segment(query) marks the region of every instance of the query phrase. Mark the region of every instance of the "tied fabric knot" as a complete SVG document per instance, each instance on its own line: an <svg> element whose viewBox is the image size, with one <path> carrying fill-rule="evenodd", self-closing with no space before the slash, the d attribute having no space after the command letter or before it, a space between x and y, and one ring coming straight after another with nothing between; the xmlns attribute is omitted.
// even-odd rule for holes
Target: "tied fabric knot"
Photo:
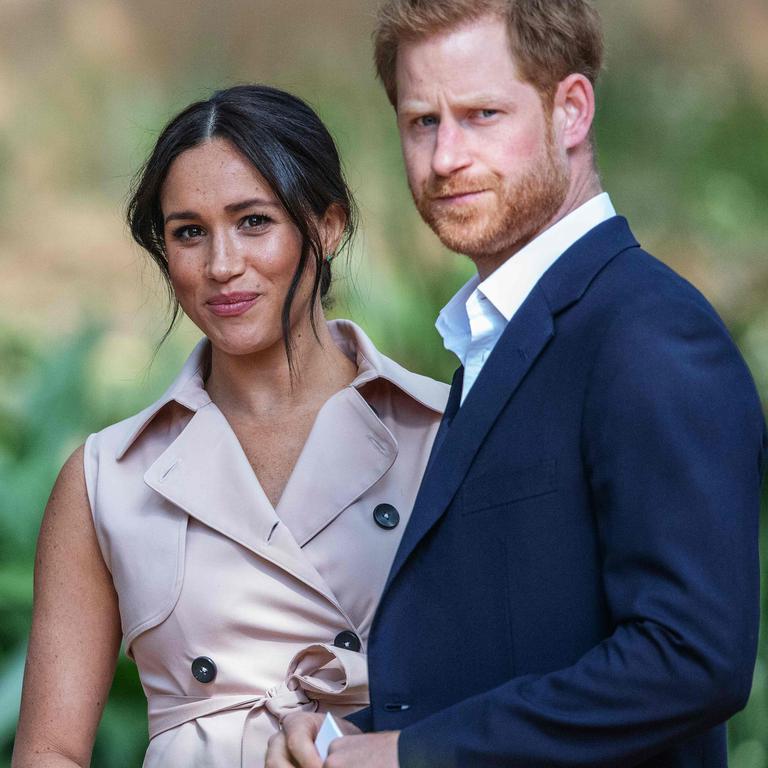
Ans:
<svg viewBox="0 0 768 768"><path fill-rule="evenodd" d="M313 644L304 648L295 655L289 664L283 681L263 693L241 693L219 690L208 696L181 696L151 693L148 698L150 738L196 719L229 711L247 709L241 739L241 766L251 768L261 764L264 745L260 743L257 717L264 710L280 723L290 713L300 711L332 710L341 717L369 704L366 654L325 644Z"/></svg>
<svg viewBox="0 0 768 768"><path fill-rule="evenodd" d="M369 701L367 678L367 658L365 654L336 647L330 644L313 644L303 649L294 656L288 666L284 682L268 690L264 698L251 706L244 724L241 745L241 768L259 765L258 760L263 758L262 753L248 746L253 742L255 718L262 706L281 723L288 714L299 711L317 712L321 704L346 709L346 714L368 705Z"/></svg>
<svg viewBox="0 0 768 768"><path fill-rule="evenodd" d="M297 687L304 691L309 698L319 702L327 702L336 704L363 707L368 705L369 701L367 671L367 656L363 653L334 646L330 644L312 644L296 654L288 666L286 683L289 688Z"/></svg>
<svg viewBox="0 0 768 768"><path fill-rule="evenodd" d="M318 702L310 700L303 689L299 687L291 689L287 681L269 689L262 701L253 705L251 712L258 709L262 706L281 722L286 715L296 711L317 711Z"/></svg>
<svg viewBox="0 0 768 768"><path fill-rule="evenodd" d="M253 703L251 712L263 707L281 722L287 715L297 711L317 711L321 701L329 704L365 707L369 702L367 680L367 657L363 654L327 644L314 644L303 649L296 654L288 666L285 681L269 689L263 698Z"/></svg>

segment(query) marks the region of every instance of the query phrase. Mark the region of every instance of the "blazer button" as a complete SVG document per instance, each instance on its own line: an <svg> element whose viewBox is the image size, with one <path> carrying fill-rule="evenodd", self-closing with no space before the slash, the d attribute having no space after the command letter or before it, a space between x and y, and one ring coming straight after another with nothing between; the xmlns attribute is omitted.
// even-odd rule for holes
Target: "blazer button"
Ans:
<svg viewBox="0 0 768 768"><path fill-rule="evenodd" d="M377 525L386 530L394 529L399 524L400 516L396 508L390 504L383 503L376 506L373 512L374 519Z"/></svg>
<svg viewBox="0 0 768 768"><path fill-rule="evenodd" d="M344 630L338 634L334 640L333 646L357 652L361 651L361 643L357 635L353 632L349 630Z"/></svg>
<svg viewBox="0 0 768 768"><path fill-rule="evenodd" d="M210 683L215 679L217 672L217 668L213 660L208 657L201 656L195 659L192 663L191 668L193 676L201 683Z"/></svg>

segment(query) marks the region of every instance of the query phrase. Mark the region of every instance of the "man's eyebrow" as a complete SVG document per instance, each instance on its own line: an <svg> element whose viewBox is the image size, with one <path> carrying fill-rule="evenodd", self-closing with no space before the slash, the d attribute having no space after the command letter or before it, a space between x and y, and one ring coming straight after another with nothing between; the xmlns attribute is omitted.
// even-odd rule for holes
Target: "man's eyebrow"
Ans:
<svg viewBox="0 0 768 768"><path fill-rule="evenodd" d="M414 99L401 102L398 105L396 110L398 115L407 114L405 115L430 113L436 111L430 102Z"/></svg>
<svg viewBox="0 0 768 768"><path fill-rule="evenodd" d="M257 197L225 205L224 210L228 213L235 213L249 208L255 206L260 206L278 208L282 206L275 201ZM166 216L164 220L166 224L175 220L193 220L201 218L199 214L190 210L173 212Z"/></svg>
<svg viewBox="0 0 768 768"><path fill-rule="evenodd" d="M462 95L451 102L451 106L467 109L471 109L490 104L510 106L513 100L510 95L487 92L479 92ZM414 99L404 101L398 104L397 111L398 116L403 115L439 114L440 108L429 101Z"/></svg>

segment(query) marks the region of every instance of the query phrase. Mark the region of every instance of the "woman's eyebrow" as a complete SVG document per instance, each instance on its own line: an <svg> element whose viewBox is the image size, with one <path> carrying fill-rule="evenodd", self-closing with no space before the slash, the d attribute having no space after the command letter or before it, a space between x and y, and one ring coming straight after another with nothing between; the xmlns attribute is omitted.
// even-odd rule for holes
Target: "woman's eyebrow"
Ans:
<svg viewBox="0 0 768 768"><path fill-rule="evenodd" d="M179 212L174 212L165 217L164 221L166 224L171 221L176 220L193 220L199 218L199 215L192 211L181 211Z"/></svg>
<svg viewBox="0 0 768 768"><path fill-rule="evenodd" d="M255 206L264 206L268 207L279 208L280 204L274 201L263 198L256 197L226 205L223 209L228 213L234 213ZM200 218L200 215L193 211L187 210L170 213L164 220L166 224L171 221L178 220L192 220Z"/></svg>
<svg viewBox="0 0 768 768"><path fill-rule="evenodd" d="M280 207L279 203L272 200L257 197L238 202L229 204L225 206L224 210L229 213L237 212L254 206L259 206Z"/></svg>

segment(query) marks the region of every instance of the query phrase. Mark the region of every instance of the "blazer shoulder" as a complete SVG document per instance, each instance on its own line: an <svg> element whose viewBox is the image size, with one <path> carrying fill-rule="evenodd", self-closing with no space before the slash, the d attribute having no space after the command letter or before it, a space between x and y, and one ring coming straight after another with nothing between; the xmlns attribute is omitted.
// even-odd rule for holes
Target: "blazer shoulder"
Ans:
<svg viewBox="0 0 768 768"><path fill-rule="evenodd" d="M723 393L728 393L727 401L738 400L751 420L762 425L762 413L755 383L745 360L725 323L711 304L698 289L668 266L641 249L636 248L619 255L606 269L594 285L595 309L591 319L600 318L598 322L587 323L597 334L593 370L611 380L623 381L625 394L641 386L663 399L664 387L678 386L680 392L692 397L695 388L709 382L710 388L703 402L720 402Z"/></svg>
<svg viewBox="0 0 768 768"><path fill-rule="evenodd" d="M699 289L669 266L640 247L635 247L618 254L601 272L595 280L589 293L593 304L607 312L616 320L631 321L633 317L644 315L648 313L675 316L681 314L706 318L727 332L726 326L716 310Z"/></svg>
<svg viewBox="0 0 768 768"><path fill-rule="evenodd" d="M616 288L636 296L641 292L637 289L654 289L666 298L684 298L693 299L711 306L699 289L667 264L641 247L626 249L611 261L598 279L604 278Z"/></svg>

